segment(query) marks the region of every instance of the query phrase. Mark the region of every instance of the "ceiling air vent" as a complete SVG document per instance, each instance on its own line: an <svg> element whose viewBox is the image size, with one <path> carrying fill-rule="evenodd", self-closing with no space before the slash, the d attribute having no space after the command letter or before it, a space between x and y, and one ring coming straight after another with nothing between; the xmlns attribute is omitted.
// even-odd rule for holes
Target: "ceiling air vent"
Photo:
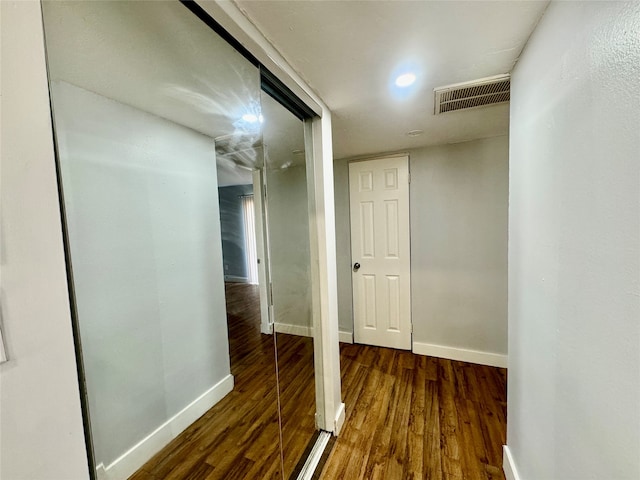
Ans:
<svg viewBox="0 0 640 480"><path fill-rule="evenodd" d="M473 108L507 102L510 100L510 74L504 74L467 82L441 87L434 89L435 99L435 114Z"/></svg>

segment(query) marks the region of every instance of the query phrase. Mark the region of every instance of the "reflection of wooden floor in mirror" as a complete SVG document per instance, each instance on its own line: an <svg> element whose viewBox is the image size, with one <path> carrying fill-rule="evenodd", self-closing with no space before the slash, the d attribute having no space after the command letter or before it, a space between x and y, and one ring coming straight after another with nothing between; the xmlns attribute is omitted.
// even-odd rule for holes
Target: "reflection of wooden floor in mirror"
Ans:
<svg viewBox="0 0 640 480"><path fill-rule="evenodd" d="M341 344L341 364L343 396L346 406L346 420L342 431L318 478L325 480L345 479L354 480L382 479L387 480L420 479L441 480L504 480L502 469L502 446L505 442L506 428L506 370L498 368L417 355L410 352L369 346Z"/></svg>
<svg viewBox="0 0 640 480"><path fill-rule="evenodd" d="M414 479L453 480L471 479L504 480L501 466L506 427L506 370L502 369L417 355L407 352L370 346L340 344L343 398L347 407L345 424L322 470L313 477L325 480ZM272 336L260 334L257 289L248 285L228 284L227 295L232 373L235 377L235 389L140 469L130 480L281 479L274 373ZM312 340L308 338L277 334L282 396L285 479L290 475L314 432L314 396Z"/></svg>
<svg viewBox="0 0 640 480"><path fill-rule="evenodd" d="M235 382L235 389L156 455L132 476L129 480L154 480L282 479L280 458L273 340L272 335L261 335L258 291L256 286L241 284L226 284L231 369ZM313 347L311 338L277 334L282 411L285 478L293 471L314 433L315 393L313 374Z"/></svg>

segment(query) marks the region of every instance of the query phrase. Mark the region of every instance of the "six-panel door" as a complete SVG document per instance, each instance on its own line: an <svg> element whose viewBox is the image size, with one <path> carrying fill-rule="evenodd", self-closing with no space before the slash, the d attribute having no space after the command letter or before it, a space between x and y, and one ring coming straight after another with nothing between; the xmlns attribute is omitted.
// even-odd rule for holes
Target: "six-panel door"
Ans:
<svg viewBox="0 0 640 480"><path fill-rule="evenodd" d="M409 183L408 156L353 162L349 166L353 293L355 342L360 343L411 350L410 270L409 199Z"/></svg>

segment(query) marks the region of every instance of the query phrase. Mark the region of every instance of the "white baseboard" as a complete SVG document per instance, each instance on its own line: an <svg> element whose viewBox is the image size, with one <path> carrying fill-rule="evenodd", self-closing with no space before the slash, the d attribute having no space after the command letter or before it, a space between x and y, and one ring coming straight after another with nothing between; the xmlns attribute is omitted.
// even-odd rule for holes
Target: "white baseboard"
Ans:
<svg viewBox="0 0 640 480"><path fill-rule="evenodd" d="M225 275L224 278L225 282L238 283L249 283L249 281L248 277L243 277L231 275Z"/></svg>
<svg viewBox="0 0 640 480"><path fill-rule="evenodd" d="M274 325L276 333L283 333L301 336L309 337L313 337L313 331L312 327L308 326L304 326L280 323L275 323ZM339 331L339 341L345 343L353 343L353 333L344 331Z"/></svg>
<svg viewBox="0 0 640 480"><path fill-rule="evenodd" d="M295 335L307 337L313 337L313 329L311 326L291 325L293 324L274 323L275 332Z"/></svg>
<svg viewBox="0 0 640 480"><path fill-rule="evenodd" d="M234 382L233 375L229 374L171 418L117 459L106 467L101 463L96 468L98 480L124 480L128 478L153 456L225 396L233 390Z"/></svg>
<svg viewBox="0 0 640 480"><path fill-rule="evenodd" d="M480 351L430 344L425 343L413 342L413 353L417 354L467 362L498 367L507 368L507 355L498 354Z"/></svg>
<svg viewBox="0 0 640 480"><path fill-rule="evenodd" d="M103 463L101 463L96 466L96 476L97 480L108 480L107 474L104 467Z"/></svg>
<svg viewBox="0 0 640 480"><path fill-rule="evenodd" d="M340 403L338 410L336 414L335 423L335 430L333 433L337 436L340 432L344 423L345 419L345 405L344 403Z"/></svg>
<svg viewBox="0 0 640 480"><path fill-rule="evenodd" d="M514 461L509 448L506 444L503 447L503 469L505 474L506 480L521 480L519 475Z"/></svg>
<svg viewBox="0 0 640 480"><path fill-rule="evenodd" d="M339 342L353 344L353 334L352 332L344 331L339 331Z"/></svg>

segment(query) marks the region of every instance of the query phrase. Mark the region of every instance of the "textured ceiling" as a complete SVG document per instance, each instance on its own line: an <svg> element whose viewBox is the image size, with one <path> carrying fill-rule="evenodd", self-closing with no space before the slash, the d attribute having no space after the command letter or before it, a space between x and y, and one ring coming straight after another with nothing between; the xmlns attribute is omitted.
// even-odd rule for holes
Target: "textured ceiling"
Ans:
<svg viewBox="0 0 640 480"><path fill-rule="evenodd" d="M236 3L327 104L333 113L334 157L339 158L483 138L508 133L508 103L466 111L433 116L433 88L440 86L510 72L549 1L440 1L304 1L240 0ZM419 75L412 91L403 98L391 88L393 77L404 66L410 66ZM424 134L411 138L406 132L417 129L424 130Z"/></svg>

